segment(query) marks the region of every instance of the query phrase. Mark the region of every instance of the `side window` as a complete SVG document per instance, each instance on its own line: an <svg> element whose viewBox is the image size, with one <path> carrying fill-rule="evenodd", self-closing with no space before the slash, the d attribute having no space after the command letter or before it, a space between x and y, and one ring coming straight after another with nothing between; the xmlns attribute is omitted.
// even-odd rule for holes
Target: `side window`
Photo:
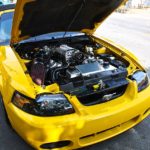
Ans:
<svg viewBox="0 0 150 150"><path fill-rule="evenodd" d="M10 37L12 25L13 12L10 12L2 14L1 18L0 19L0 42L4 42L10 40Z"/></svg>

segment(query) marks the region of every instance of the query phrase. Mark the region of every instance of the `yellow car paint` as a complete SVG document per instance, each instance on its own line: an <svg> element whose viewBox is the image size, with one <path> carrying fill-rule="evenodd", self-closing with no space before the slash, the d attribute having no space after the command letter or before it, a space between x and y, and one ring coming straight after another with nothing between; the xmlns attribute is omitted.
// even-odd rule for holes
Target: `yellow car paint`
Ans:
<svg viewBox="0 0 150 150"><path fill-rule="evenodd" d="M13 95L16 90L29 97L35 99L37 94L44 93L57 93L62 92L57 84L53 84L43 88L44 87L39 86L34 83L29 75L25 73L27 69L24 63L25 61L20 58L13 48L9 46L0 46L0 89L1 93L8 117L12 126L15 130L25 141L31 145L36 149L41 149L40 145L48 143L67 140L71 140L72 143L68 146L60 149L61 150L70 150L90 145L105 140L121 133L125 131L134 126L140 122L150 114L150 86L138 94L136 82L129 80L129 84L127 89L125 93L120 97L112 101L107 102L99 105L89 106L85 106L80 103L75 96L65 95L73 106L75 110L75 113L69 115L53 117L40 117L29 114L19 109L15 106L11 102ZM139 61L132 53L109 40L102 37L95 37L97 41L105 47L109 48L110 51L116 54L129 62L128 75L133 74L137 68L144 70L144 68ZM9 12L13 10L11 10L9 11L1 12L1 14ZM86 33L90 35L90 32Z"/></svg>
<svg viewBox="0 0 150 150"><path fill-rule="evenodd" d="M66 147L59 149L66 150L70 150L93 144L107 139L123 132L134 126L140 122L146 117L150 114L150 103L149 99L150 99L149 93L150 87L149 87L141 93L137 93L137 85L131 82L125 94L121 97L117 98L117 99L100 105L94 106L86 107L80 104L76 98L77 97L70 97L70 100L76 110L75 114L68 115L56 117L37 117L26 113L22 111L17 108L11 103L8 105L7 109L8 115L11 121L13 127L16 131L21 137L35 148L40 150L40 144L60 141L65 140L71 140L72 144Z"/></svg>

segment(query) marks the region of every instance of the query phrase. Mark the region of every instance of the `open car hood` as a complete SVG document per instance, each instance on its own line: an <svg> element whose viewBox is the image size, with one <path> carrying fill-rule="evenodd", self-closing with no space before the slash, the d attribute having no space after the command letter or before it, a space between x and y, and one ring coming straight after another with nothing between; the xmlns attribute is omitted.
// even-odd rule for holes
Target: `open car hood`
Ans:
<svg viewBox="0 0 150 150"><path fill-rule="evenodd" d="M109 15L122 3L127 0L18 0L16 6L13 23L12 31L11 44L17 43L25 39L39 35L53 32L68 31L80 31L84 29L92 30L94 32L96 29L108 15Z"/></svg>

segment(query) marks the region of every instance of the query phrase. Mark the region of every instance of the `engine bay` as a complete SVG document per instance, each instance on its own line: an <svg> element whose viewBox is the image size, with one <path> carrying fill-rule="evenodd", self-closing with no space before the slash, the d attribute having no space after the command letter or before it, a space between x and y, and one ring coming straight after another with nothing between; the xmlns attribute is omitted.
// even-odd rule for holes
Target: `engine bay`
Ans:
<svg viewBox="0 0 150 150"><path fill-rule="evenodd" d="M77 96L80 102L86 105L91 105L102 102L105 102L120 96L123 94L128 84L127 77L127 68L129 64L125 60L121 60L118 56L112 53L104 47L98 43L94 41L92 37L85 35L80 36L70 37L68 38L54 39L47 41L28 43L21 44L16 50L20 56L24 60L29 60L25 64L30 75L34 83L40 86L46 86L51 84L56 83L60 86L60 90L68 94ZM101 50L105 50L105 53L101 52Z"/></svg>

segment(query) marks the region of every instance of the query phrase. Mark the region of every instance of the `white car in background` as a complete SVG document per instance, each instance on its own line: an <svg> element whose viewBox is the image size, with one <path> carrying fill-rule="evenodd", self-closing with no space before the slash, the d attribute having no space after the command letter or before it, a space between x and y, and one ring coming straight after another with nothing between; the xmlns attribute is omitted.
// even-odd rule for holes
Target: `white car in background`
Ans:
<svg viewBox="0 0 150 150"><path fill-rule="evenodd" d="M15 4L17 0L0 0L0 5L6 5L11 4Z"/></svg>

